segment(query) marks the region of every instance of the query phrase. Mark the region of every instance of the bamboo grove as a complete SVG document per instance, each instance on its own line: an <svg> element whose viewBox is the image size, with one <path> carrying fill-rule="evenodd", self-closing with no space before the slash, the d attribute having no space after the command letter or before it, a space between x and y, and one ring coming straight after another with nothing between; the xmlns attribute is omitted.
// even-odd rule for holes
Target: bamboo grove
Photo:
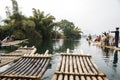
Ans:
<svg viewBox="0 0 120 80"><path fill-rule="evenodd" d="M34 39L48 40L54 38L77 38L77 39L81 37L81 33L80 35L81 31L82 33L81 29L80 29L73 24L73 22L69 22L68 20L64 19L58 22L55 22L55 17L53 15L49 14L45 14L44 11L41 11L38 9L33 8L31 11L32 11L32 15L28 17L27 17L24 15L22 13L19 9L18 4L16 0L11 0L12 4L12 10L10 10L9 6L6 6L6 16L7 18L3 20L1 20L5 23L2 25L0 25L0 38L1 40L7 36L14 35L15 37L15 39L24 39L26 38L31 39L29 38Z"/></svg>

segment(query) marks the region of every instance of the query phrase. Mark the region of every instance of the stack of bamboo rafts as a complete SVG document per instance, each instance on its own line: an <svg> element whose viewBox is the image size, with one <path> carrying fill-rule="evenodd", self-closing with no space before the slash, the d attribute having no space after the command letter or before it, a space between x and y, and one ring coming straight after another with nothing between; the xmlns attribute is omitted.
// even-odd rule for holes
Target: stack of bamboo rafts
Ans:
<svg viewBox="0 0 120 80"><path fill-rule="evenodd" d="M47 53L43 54L33 54L29 55L27 54L25 55L21 58L12 66L3 72L0 73L0 80L40 80L45 71L46 71L47 67L48 64L51 58L51 55Z"/></svg>
<svg viewBox="0 0 120 80"><path fill-rule="evenodd" d="M20 58L21 57L25 54L34 54L35 53L37 49L33 46L34 47L29 47L26 46L18 48L16 51L11 52L7 54L1 54L0 57L0 67L5 65Z"/></svg>
<svg viewBox="0 0 120 80"><path fill-rule="evenodd" d="M61 61L58 66L57 69L54 74L52 78L52 80L108 80L105 74L99 71L97 67L93 62L91 59L91 56L90 55L86 55L73 53L66 54L68 53L62 53L61 56Z"/></svg>

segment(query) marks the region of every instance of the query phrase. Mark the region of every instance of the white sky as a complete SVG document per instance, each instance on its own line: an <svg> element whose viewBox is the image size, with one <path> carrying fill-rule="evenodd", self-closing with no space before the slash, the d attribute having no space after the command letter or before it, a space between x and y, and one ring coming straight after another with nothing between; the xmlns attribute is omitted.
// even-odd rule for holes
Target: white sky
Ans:
<svg viewBox="0 0 120 80"><path fill-rule="evenodd" d="M101 34L101 32L112 30L115 30L115 27L120 27L120 0L17 0L18 4L18 5L20 9L24 15L28 16L32 15L32 8L35 8L45 12L45 14L51 13L49 14L53 15L56 19L56 21L60 21L62 19L67 19L67 20L72 22L76 25L74 26L79 26L86 35L86 33L89 34L89 33L96 34ZM5 6L12 6L11 1L12 0L0 0L0 16L4 19L6 15L5 12Z"/></svg>

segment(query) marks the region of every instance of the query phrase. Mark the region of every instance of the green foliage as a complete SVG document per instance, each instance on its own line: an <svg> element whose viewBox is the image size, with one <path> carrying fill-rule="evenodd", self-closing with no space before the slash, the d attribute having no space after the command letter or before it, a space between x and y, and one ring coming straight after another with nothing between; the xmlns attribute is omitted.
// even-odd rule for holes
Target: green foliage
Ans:
<svg viewBox="0 0 120 80"><path fill-rule="evenodd" d="M16 0L11 0L12 2L13 10L13 14L19 14L19 10L18 5Z"/></svg>
<svg viewBox="0 0 120 80"><path fill-rule="evenodd" d="M34 21L35 25L35 30L39 32L41 35L43 40L47 40L52 38L51 34L52 36L52 32L54 24L53 20L55 19L54 16L50 15L51 14L44 15L44 14L43 10L41 13L40 10L37 10L33 8L33 16L29 18Z"/></svg>
<svg viewBox="0 0 120 80"><path fill-rule="evenodd" d="M35 23L31 20L22 20L22 26L21 27L24 31L29 32L35 30Z"/></svg>
<svg viewBox="0 0 120 80"><path fill-rule="evenodd" d="M11 26L5 25L3 26L1 26L0 29L0 39L4 39L5 37L12 34Z"/></svg>
<svg viewBox="0 0 120 80"><path fill-rule="evenodd" d="M2 39L9 35L13 35L17 38L15 39L21 39L30 38L35 39L39 38L40 40L42 37L42 40L48 40L52 38L59 38L61 37L61 33L58 31L57 30L57 29L61 29L63 32L65 37L68 38L79 38L80 36L80 31L81 33L80 29L77 28L79 27L75 27L73 23L66 20L62 20L61 22L54 23L55 17L49 14L47 14L45 15L43 11L38 10L34 8L33 9L33 16L31 16L28 18L23 15L20 13L18 5L16 0L11 0L12 2L12 11L10 11L9 7L6 7L6 12L7 18L3 20L5 24L5 25L0 27L0 38Z"/></svg>
<svg viewBox="0 0 120 80"><path fill-rule="evenodd" d="M68 38L77 39L81 37L80 33L81 33L80 29L78 27L74 27L76 26L71 22L70 22L67 20L61 20L59 23L59 25L64 34L65 38Z"/></svg>
<svg viewBox="0 0 120 80"><path fill-rule="evenodd" d="M21 30L17 30L13 32L13 36L14 35L16 39L25 39L25 35Z"/></svg>

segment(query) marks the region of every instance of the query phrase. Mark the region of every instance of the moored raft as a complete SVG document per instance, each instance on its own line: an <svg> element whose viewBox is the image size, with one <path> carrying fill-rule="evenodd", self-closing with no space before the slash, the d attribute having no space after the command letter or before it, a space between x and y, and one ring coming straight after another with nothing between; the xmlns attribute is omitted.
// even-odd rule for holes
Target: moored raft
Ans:
<svg viewBox="0 0 120 80"><path fill-rule="evenodd" d="M114 50L120 51L120 47L113 46L109 45L110 46L105 45L101 45L101 42L91 42L94 46L98 46L104 48L108 48Z"/></svg>
<svg viewBox="0 0 120 80"><path fill-rule="evenodd" d="M24 46L26 47L21 47L14 51L7 54L1 54L0 57L0 67L5 65L20 58L21 57L26 54L30 54L28 55L33 54L35 53L37 49L33 46L34 47L30 47Z"/></svg>
<svg viewBox="0 0 120 80"><path fill-rule="evenodd" d="M61 56L61 61L56 70L51 80L108 80L108 79L104 73L100 72L98 68L91 59L91 56L90 55L86 55L73 53L66 54L68 53L62 53Z"/></svg>
<svg viewBox="0 0 120 80"><path fill-rule="evenodd" d="M2 42L1 48L2 47L13 46L24 42L28 40L29 39L25 39L23 40L19 40L7 42Z"/></svg>
<svg viewBox="0 0 120 80"><path fill-rule="evenodd" d="M29 55L27 54L25 55L21 58L12 66L3 72L0 73L0 80L17 80L15 79L20 80L40 80L45 71L46 71L47 67L48 64L51 58L51 55L46 53L47 54L42 55L44 54L33 54Z"/></svg>
<svg viewBox="0 0 120 80"><path fill-rule="evenodd" d="M104 46L107 48L120 51L120 47L110 46Z"/></svg>

